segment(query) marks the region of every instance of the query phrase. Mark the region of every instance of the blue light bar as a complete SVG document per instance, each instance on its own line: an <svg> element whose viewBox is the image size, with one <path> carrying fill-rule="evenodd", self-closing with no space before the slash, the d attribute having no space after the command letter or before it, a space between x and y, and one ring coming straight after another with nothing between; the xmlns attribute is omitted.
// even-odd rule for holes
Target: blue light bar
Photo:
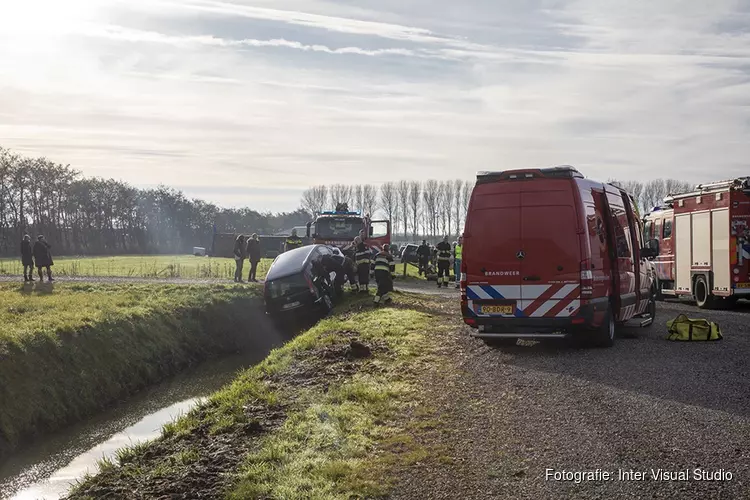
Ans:
<svg viewBox="0 0 750 500"><path fill-rule="evenodd" d="M329 211L328 211L321 212L321 215L352 215L361 216L361 212L343 212Z"/></svg>

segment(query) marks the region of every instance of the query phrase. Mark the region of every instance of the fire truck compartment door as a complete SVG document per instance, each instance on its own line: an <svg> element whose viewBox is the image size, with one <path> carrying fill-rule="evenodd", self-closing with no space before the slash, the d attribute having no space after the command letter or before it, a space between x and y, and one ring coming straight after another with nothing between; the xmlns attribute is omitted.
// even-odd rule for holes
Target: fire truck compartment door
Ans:
<svg viewBox="0 0 750 500"><path fill-rule="evenodd" d="M713 268L713 290L723 292L729 292L731 288L730 247L730 224L729 209L717 210L712 212L712 232L713 236L712 240Z"/></svg>
<svg viewBox="0 0 750 500"><path fill-rule="evenodd" d="M677 239L675 256L676 264L676 285L675 287L678 292L692 292L691 285L691 266L692 260L691 247L692 237L691 214L675 215L675 228L672 237Z"/></svg>

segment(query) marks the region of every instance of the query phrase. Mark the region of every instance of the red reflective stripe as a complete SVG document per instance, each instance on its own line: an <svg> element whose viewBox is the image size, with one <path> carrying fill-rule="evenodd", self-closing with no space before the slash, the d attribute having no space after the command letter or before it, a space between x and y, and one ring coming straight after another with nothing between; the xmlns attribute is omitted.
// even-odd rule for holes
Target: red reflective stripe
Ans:
<svg viewBox="0 0 750 500"><path fill-rule="evenodd" d="M533 302L529 306L525 308L523 312L527 317L531 317L533 313L549 300L564 287L564 284L556 284L558 285L553 285L541 295ZM523 289L520 294L523 296Z"/></svg>
<svg viewBox="0 0 750 500"><path fill-rule="evenodd" d="M556 316L567 307L575 300L579 298L580 290L577 286L573 291L572 291L564 298L559 301L558 300L558 304L551 308L545 316Z"/></svg>

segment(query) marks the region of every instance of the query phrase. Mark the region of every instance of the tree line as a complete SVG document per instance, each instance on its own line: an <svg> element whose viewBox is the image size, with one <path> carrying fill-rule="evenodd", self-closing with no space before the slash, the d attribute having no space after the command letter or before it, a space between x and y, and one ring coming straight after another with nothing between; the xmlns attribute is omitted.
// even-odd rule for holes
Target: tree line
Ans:
<svg viewBox="0 0 750 500"><path fill-rule="evenodd" d="M34 237L44 233L57 255L89 255L190 253L194 245L210 248L215 224L217 232L240 232L269 234L310 221L310 215L302 210L276 214L259 212L248 208L228 209L197 199L189 199L180 191L163 186L152 189L140 189L115 179L86 178L68 165L59 164L44 158L28 158L0 147L0 255L17 256L23 232L27 232Z"/></svg>
<svg viewBox="0 0 750 500"><path fill-rule="evenodd" d="M432 179L423 182L403 180L386 182L379 187L372 185L355 185L335 184L330 186L320 185L309 188L302 194L301 205L302 209L312 214L332 209L339 203L347 203L350 209L368 214L374 219L381 215L391 221L394 235L408 239L417 240L422 234L432 238L441 235L457 235L462 232L473 184L459 179L451 181L440 181Z"/></svg>
<svg viewBox="0 0 750 500"><path fill-rule="evenodd" d="M404 180L387 182L379 186L368 184L351 185L341 184L313 186L303 193L300 210L275 214L244 208L223 208L199 199L189 199L180 191L164 186L151 189L140 189L118 180L84 176L68 165L56 163L46 158L29 158L0 147L0 255L17 255L22 234L44 234L53 245L56 255L93 255L190 253L194 245L210 248L214 230L220 233L247 233L272 234L280 230L305 225L316 213L334 208L337 202L345 202L353 209L377 218L381 216L391 220L395 235L416 241L423 236L437 238L443 235L455 236L461 233L474 183L470 181ZM646 182L612 180L634 195L642 215L660 203L666 195L690 190L692 185L673 179L657 179Z"/></svg>

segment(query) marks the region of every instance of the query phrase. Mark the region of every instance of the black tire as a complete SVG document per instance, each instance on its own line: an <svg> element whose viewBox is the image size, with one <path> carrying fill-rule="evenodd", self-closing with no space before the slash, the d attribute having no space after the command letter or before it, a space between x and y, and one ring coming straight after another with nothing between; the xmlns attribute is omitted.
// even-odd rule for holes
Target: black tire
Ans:
<svg viewBox="0 0 750 500"><path fill-rule="evenodd" d="M614 317L611 306L608 306L603 323L593 333L592 344L598 347L612 347L615 342L615 331L616 327Z"/></svg>
<svg viewBox="0 0 750 500"><path fill-rule="evenodd" d="M508 347L517 345L518 338L482 338L483 342L490 347Z"/></svg>
<svg viewBox="0 0 750 500"><path fill-rule="evenodd" d="M713 309L715 301L713 295L711 295L709 287L706 278L701 275L696 278L694 286L693 294L695 298L697 306L701 309Z"/></svg>
<svg viewBox="0 0 750 500"><path fill-rule="evenodd" d="M652 289L652 295L655 301L664 301L664 296L661 289L661 285L662 284L657 281L655 281L653 286Z"/></svg>

